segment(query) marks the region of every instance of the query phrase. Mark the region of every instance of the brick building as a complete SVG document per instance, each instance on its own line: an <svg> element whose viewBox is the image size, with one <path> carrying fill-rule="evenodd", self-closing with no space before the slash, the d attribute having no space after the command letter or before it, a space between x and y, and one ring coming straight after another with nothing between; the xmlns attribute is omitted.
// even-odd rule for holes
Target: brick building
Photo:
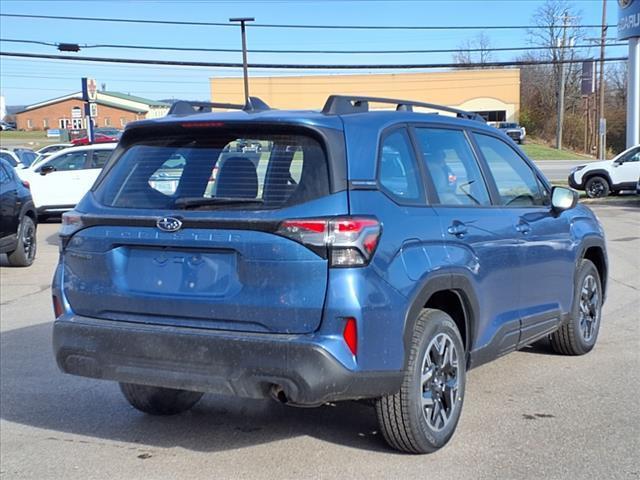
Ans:
<svg viewBox="0 0 640 480"><path fill-rule="evenodd" d="M16 113L16 125L18 130L44 130L53 128L76 129L86 128L81 91L27 106L24 110ZM97 95L97 107L98 115L94 119L94 126L99 127L108 127L123 128L128 122L149 118L156 118L166 115L170 105L165 103L116 92L99 91Z"/></svg>

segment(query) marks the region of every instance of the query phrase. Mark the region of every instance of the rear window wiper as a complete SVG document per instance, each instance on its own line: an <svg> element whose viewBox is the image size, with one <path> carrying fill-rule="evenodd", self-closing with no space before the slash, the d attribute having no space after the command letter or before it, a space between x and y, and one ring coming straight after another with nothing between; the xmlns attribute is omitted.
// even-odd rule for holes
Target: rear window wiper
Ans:
<svg viewBox="0 0 640 480"><path fill-rule="evenodd" d="M253 205L260 206L264 204L264 201L260 199L225 197L183 197L176 200L174 206L177 208L185 209L212 206L243 205Z"/></svg>

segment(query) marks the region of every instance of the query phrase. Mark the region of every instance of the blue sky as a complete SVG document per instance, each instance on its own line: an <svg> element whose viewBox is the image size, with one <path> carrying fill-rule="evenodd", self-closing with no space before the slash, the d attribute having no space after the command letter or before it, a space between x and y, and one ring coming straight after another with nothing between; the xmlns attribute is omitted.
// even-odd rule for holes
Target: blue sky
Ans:
<svg viewBox="0 0 640 480"><path fill-rule="evenodd" d="M533 13L544 2L535 0L483 1L358 1L274 0L252 1L28 1L0 0L0 12L5 13L158 19L193 21L226 22L230 17L251 16L261 23L389 25L493 25L530 24ZM0 57L0 89L8 105L28 104L79 90L81 76L90 76L107 85L107 89L158 99L171 98L209 99L208 78L214 76L240 76L241 69L189 68L99 64ZM22 39L57 42L224 48L238 48L240 44L239 29L226 27L146 25L0 17L0 37L7 39ZM248 28L248 48L301 49L430 49L457 48L463 40L475 36L478 31L419 31L311 30ZM452 54L341 55L331 54L250 54L249 62L300 63L415 63L451 62ZM84 49L76 55L136 58L236 62L242 60L239 53L149 51L101 48ZM486 32L494 48L528 45L526 30L494 30ZM599 24L601 19L601 0L572 1L581 14L583 24ZM58 53L54 47L3 42L0 46L2 51L48 53ZM608 0L608 24L616 24L617 2ZM292 75L306 72L254 70L251 75ZM626 47L609 47L608 55L626 56ZM496 52L494 60L511 60L514 52ZM608 37L616 37L614 27ZM599 36L595 28L591 36Z"/></svg>

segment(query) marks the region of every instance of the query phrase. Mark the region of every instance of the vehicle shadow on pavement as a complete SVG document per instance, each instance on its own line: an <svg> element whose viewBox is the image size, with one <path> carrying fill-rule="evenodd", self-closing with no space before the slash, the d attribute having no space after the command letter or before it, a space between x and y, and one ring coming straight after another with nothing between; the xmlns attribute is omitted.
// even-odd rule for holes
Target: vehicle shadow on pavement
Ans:
<svg viewBox="0 0 640 480"><path fill-rule="evenodd" d="M66 434L76 434L103 440L134 443L150 447L180 447L196 451L214 452L235 449L303 436L308 436L349 447L390 453L378 429L374 408L362 402L346 402L309 409L288 407L271 400L246 400L207 394L190 412L170 417L153 417L137 411L124 400L116 383L70 376L57 371L51 345L52 323L45 323L1 333L0 342L0 415L3 420L53 431L42 435L53 440L63 440Z"/></svg>

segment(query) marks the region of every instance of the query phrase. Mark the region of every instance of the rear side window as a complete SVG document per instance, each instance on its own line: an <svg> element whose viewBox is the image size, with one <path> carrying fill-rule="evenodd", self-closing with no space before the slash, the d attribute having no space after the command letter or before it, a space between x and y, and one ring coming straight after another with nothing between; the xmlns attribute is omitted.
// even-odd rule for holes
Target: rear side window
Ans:
<svg viewBox="0 0 640 480"><path fill-rule="evenodd" d="M528 206L545 205L547 200L545 192L541 190L538 178L529 166L508 144L494 137L482 134L474 134L479 147L486 160L496 184L502 205L509 206Z"/></svg>
<svg viewBox="0 0 640 480"><path fill-rule="evenodd" d="M387 135L382 142L379 164L379 183L389 194L397 199L414 203L422 198L419 179L419 174L407 130L401 129Z"/></svg>
<svg viewBox="0 0 640 480"><path fill-rule="evenodd" d="M490 205L490 199L488 191L477 162L465 135L462 131L436 128L416 128L416 134L427 170L433 182L440 204L445 205Z"/></svg>
<svg viewBox="0 0 640 480"><path fill-rule="evenodd" d="M12 167L16 167L17 165L17 163L12 155L7 153L1 152L0 153L0 158L7 161Z"/></svg>
<svg viewBox="0 0 640 480"><path fill-rule="evenodd" d="M138 142L127 149L100 183L96 192L100 201L109 206L128 208L171 209L224 209L231 208L270 209L303 203L329 194L327 159L321 144L314 138L304 135L261 134L256 132L235 132L225 129L202 129L188 134L165 136Z"/></svg>
<svg viewBox="0 0 640 480"><path fill-rule="evenodd" d="M112 150L94 150L92 153L91 162L89 168L97 169L98 168L103 168L112 153Z"/></svg>
<svg viewBox="0 0 640 480"><path fill-rule="evenodd" d="M5 169L4 165L0 165L0 184L10 183L11 177L8 171L6 170Z"/></svg>

